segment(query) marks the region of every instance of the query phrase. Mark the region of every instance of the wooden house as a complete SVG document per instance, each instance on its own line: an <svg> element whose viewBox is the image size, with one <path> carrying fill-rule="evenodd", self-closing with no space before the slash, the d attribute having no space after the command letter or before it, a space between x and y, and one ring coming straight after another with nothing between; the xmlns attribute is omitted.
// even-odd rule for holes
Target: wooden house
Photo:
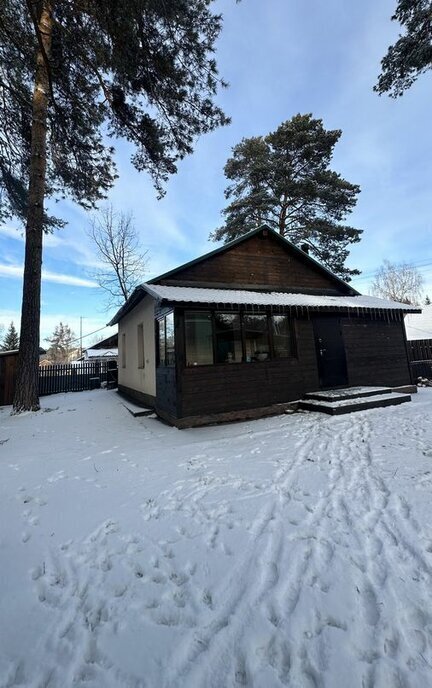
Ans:
<svg viewBox="0 0 432 688"><path fill-rule="evenodd" d="M396 387L410 384L411 380L404 324L404 313L419 311L413 307L360 294L300 249L267 227L261 227L199 258L166 273L138 287L110 323L119 325L119 392L154 408L159 416L176 426L183 427L220 420L263 415L316 390L365 385Z"/></svg>

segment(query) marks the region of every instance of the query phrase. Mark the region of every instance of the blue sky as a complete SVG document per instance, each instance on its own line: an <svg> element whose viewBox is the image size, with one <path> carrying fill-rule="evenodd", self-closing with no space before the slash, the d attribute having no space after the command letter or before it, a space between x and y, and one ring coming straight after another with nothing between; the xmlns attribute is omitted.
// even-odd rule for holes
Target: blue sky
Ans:
<svg viewBox="0 0 432 688"><path fill-rule="evenodd" d="M198 140L194 154L180 164L178 174L169 181L165 198L159 202L147 174L138 174L129 163L131 149L123 142L116 143L119 178L109 197L117 209L131 211L149 257L148 278L215 248L207 237L221 222L225 183L223 167L234 145L244 137L267 133L297 113L309 113L323 119L325 128L342 128L342 136L336 148L332 167L351 182L360 184L362 191L349 223L364 230L363 239L352 251L349 264L362 270L363 275L352 284L364 293L369 291L371 277L384 259L418 265L425 280L425 289L432 295L432 254L430 250L431 225L430 200L432 184L431 72L422 77L404 96L396 101L373 92L382 57L399 32L399 26L390 20L397 0L350 2L343 0L244 0L222 0L214 6L224 14L224 28L216 49L220 73L231 85L219 95L218 102L232 118L232 124ZM101 328L112 314L104 312L104 295L94 284L92 275L97 259L85 232L90 217L71 202L60 202L54 211L68 222L68 226L45 240L41 338L46 337L60 320L69 323L78 335L80 315L85 333ZM0 228L0 323L19 322L23 252L22 234L10 223ZM108 329L99 334L107 337Z"/></svg>

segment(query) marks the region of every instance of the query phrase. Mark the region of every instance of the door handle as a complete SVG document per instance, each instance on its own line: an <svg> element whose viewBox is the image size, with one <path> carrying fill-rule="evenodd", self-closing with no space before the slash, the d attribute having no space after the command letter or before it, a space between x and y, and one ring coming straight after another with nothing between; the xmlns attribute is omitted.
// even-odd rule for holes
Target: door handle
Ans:
<svg viewBox="0 0 432 688"><path fill-rule="evenodd" d="M326 349L325 348L321 348L320 347L319 352L322 357L323 355L326 351Z"/></svg>

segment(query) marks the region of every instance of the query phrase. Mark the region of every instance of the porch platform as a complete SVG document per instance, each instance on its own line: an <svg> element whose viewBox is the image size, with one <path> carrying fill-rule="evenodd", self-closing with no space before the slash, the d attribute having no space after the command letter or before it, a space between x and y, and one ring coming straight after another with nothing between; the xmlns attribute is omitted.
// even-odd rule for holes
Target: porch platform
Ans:
<svg viewBox="0 0 432 688"><path fill-rule="evenodd" d="M299 402L299 408L305 410L321 412L333 415L338 415L375 408L398 405L412 400L410 394L397 392L393 392L391 388L383 387L352 387L350 388L320 391L306 394L305 398Z"/></svg>

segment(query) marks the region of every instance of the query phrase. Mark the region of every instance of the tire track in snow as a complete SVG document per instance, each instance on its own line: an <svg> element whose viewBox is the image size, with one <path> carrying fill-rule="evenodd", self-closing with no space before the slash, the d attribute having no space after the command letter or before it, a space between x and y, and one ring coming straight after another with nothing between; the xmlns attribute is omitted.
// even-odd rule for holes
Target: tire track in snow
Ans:
<svg viewBox="0 0 432 688"><path fill-rule="evenodd" d="M332 456L328 487L302 523L302 533L290 540L302 544L296 551L297 557L277 579L265 575L259 568L257 549L265 546L267 562L286 560L286 542L275 543L267 526L260 532L243 564L245 573L255 564L260 573L254 586L245 584L239 587L238 579L242 580L242 571L236 570L227 587L236 590L230 601L231 622L211 625L198 655L185 655L173 678L166 683L170 686L180 686L187 679L203 685L253 685L254 672L248 669L250 655L242 642L255 609L265 604L277 630L270 640L266 658L273 667L279 684L321 687L327 685L325 675L328 659L322 630L328 628L347 633L351 643L367 666L362 681L364 688L393 685L409 685L406 671L399 667L401 654L397 651L403 619L390 624L383 619L381 596L388 586L387 579L398 562L393 553L387 551L386 537L378 537L382 529L389 529L392 547L399 543L407 549L406 564L410 573L413 553L408 537L403 537L400 522L401 513L388 511L391 493L373 468L368 433L368 421L356 415L330 424L313 422L309 429L316 432L305 442L301 441L296 459L276 475L279 483L274 486L272 531L283 531L284 508L290 501L290 492L298 479L298 469L312 456L322 456L319 462L324 469L327 455ZM322 573L326 568L331 570L335 554L340 558L345 554L346 570L358 598L357 607L361 623L352 618L350 623L330 613L324 602L314 599L307 616L296 618L296 609L317 582L322 585L321 593L327 592ZM364 499L364 508L353 514L349 495L360 493ZM281 630L289 639L276 662L270 645L280 644ZM416 559L427 578L429 573L427 564L422 557ZM328 540L328 525L323 526L325 517L331 518L332 539ZM316 441L316 434L327 439Z"/></svg>
<svg viewBox="0 0 432 688"><path fill-rule="evenodd" d="M355 554L356 566L354 577L359 598L359 612L364 621L360 626L361 631L353 634L352 642L359 657L367 666L362 679L362 688L386 687L390 685L411 686L411 670L418 672L432 666L424 655L428 642L424 635L424 626L431 621L431 616L418 611L428 606L428 587L432 581L431 568L416 545L417 530L415 521L410 520L409 506L400 496L394 495L374 466L371 442L371 426L366 413L358 418L358 437L361 441L360 450L354 458L347 487L347 495L356 491L364 498L355 500L349 525L359 547ZM411 645L405 636L408 618L413 615L421 629L416 628ZM410 592L402 601L399 580L404 575L410 585ZM412 599L412 583L413 575L421 584L416 588L420 594L418 601ZM388 416L383 415L384 422L391 426ZM346 516L339 505L339 512L346 521ZM385 428L380 428L385 434Z"/></svg>
<svg viewBox="0 0 432 688"><path fill-rule="evenodd" d="M316 441L313 433L308 432L309 439L300 441L294 458L276 472L272 488L271 516L267 508L257 518L253 528L255 534L241 563L230 576L220 597L228 600L205 631L204 637L185 639L173 662L173 669L166 685L171 687L189 684L211 686L229 685L229 675L233 685L252 685L253 678L247 667L246 649L240 649L242 639L256 608L266 602L280 582L278 563L283 556L283 550L286 546L283 536L286 507L291 501L291 492L298 480L298 470L311 456L316 454ZM302 588L304 579L311 565L312 549L308 543L304 555L292 575L284 571L289 587L284 594L285 599L290 599L288 613L294 613ZM316 533L327 505L328 496L335 490L343 472L339 465L332 468L329 488L315 508L308 513L305 525ZM304 653L301 659L300 673L304 681L318 674ZM284 682L291 663L286 647L282 655L282 666L276 667ZM335 441L330 434L320 446L320 450L325 453L329 442ZM315 430L325 422L315 420L308 425ZM254 569L258 571L251 586L249 572ZM299 539L306 541L317 538L317 534ZM267 609L278 608L267 602ZM233 654L233 648L237 648L237 652Z"/></svg>
<svg viewBox="0 0 432 688"><path fill-rule="evenodd" d="M432 577L432 567L418 544L419 525L411 515L411 509L403 496L392 493L389 486L373 467L373 455L371 443L371 427L368 423L365 430L366 451L362 462L363 478L370 489L375 489L375 512L372 519L365 518L366 532L373 546L369 548L367 563L376 587L376 596L381 592L383 599L383 620L377 628L375 640L375 652L380 652L380 657L372 666L365 681L365 686L374 686L378 680L383 686L391 680L410 685L415 672L416 676L424 672L426 678L432 667L432 615L428 612ZM407 418L403 424L415 436L420 418L411 420L411 429Z"/></svg>

